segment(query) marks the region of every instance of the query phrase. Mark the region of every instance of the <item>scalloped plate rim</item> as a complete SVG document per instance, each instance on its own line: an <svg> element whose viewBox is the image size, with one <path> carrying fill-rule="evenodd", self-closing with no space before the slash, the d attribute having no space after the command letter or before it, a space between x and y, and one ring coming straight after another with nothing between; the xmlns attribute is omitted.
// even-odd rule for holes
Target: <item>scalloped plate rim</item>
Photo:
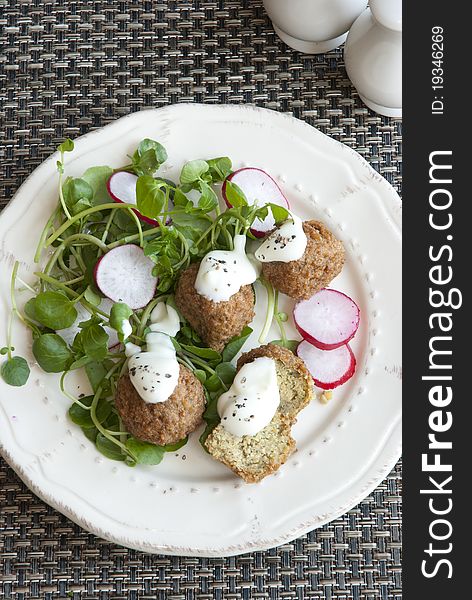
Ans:
<svg viewBox="0 0 472 600"><path fill-rule="evenodd" d="M363 472L360 477L362 484L357 479L349 488L350 494L348 500L325 515L316 515L275 538L266 539L262 536L257 540L240 545L226 546L212 548L200 546L178 547L172 545L140 543L137 536L131 537L105 530L82 518L78 509L58 502L47 491L49 480L37 482L33 476L29 476L24 467L13 459L7 448L0 442L0 452L6 461L35 494L85 529L113 542L147 552L194 556L229 556L251 551L263 550L289 541L336 518L354 506L374 489L391 470L401 454L401 423L399 416L389 435L385 440L381 451L375 458L369 469L370 476ZM158 112L161 116L165 111L170 112L203 106L205 110L220 109L231 110L241 113L252 111L261 114L268 114L268 118L292 120L296 125L310 129L312 133L330 141L360 161L371 175L379 184L392 206L385 207L391 218L391 224L398 235L401 230L398 214L394 211L401 207L398 195L388 182L383 178L354 150L331 138L304 122L282 113L249 105L201 105L190 103L182 103L160 108L151 108L127 115L101 128L80 136L81 143L92 136L97 136L106 129L115 127L143 112ZM22 189L51 162L58 158L55 152L27 177L0 215L0 220L15 207ZM348 495L348 490L343 490L343 496ZM351 493L351 487L358 491Z"/></svg>

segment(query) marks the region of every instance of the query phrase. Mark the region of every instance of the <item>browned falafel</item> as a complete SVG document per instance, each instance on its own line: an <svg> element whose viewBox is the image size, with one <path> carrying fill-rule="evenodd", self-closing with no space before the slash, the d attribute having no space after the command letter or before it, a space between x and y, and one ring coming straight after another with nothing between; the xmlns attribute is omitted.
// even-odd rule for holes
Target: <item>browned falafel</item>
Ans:
<svg viewBox="0 0 472 600"><path fill-rule="evenodd" d="M238 437L231 434L220 424L210 433L205 442L205 447L214 458L227 466L248 483L254 483L277 471L295 449L296 444L291 435L291 428L298 414L310 401L313 395L313 385L311 376L301 360L287 349L273 344L268 344L249 351L240 357L237 364L238 371L245 364L261 357L269 357L275 361L280 398L280 404L270 423L255 435Z"/></svg>
<svg viewBox="0 0 472 600"><path fill-rule="evenodd" d="M123 375L119 380L115 400L115 405L126 428L132 435L141 440L160 445L172 444L184 438L198 427L202 421L202 416L205 409L205 393L202 385L192 372L186 366L180 365L179 379L175 390L166 402L148 403L141 398L127 374Z"/></svg>
<svg viewBox="0 0 472 600"><path fill-rule="evenodd" d="M194 263L180 274L175 293L175 300L177 308L196 332L209 347L220 352L231 338L240 334L244 327L251 322L254 316L254 310L255 296L251 285L242 286L228 301L214 302L199 294L195 288L195 280L201 263Z"/></svg>
<svg viewBox="0 0 472 600"><path fill-rule="evenodd" d="M286 263L277 261L262 263L262 274L277 290L295 299L308 299L321 289L327 286L341 271L344 264L345 254L343 245L322 222L314 220L303 222L303 229L307 237L307 246L303 255L300 259Z"/></svg>

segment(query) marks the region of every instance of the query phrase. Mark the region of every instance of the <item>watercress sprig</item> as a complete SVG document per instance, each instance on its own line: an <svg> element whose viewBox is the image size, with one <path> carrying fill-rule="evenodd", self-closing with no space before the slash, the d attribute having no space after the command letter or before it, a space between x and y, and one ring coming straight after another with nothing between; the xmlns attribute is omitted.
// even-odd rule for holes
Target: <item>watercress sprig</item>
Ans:
<svg viewBox="0 0 472 600"><path fill-rule="evenodd" d="M14 347L12 345L12 326L14 316L18 316L26 325L31 327L27 319L24 318L18 310L15 295L15 284L20 263L16 261L13 267L10 284L10 291L11 311L9 317L7 332L7 345L0 350L0 355L7 355L7 360L2 362L0 369L0 374L5 382L10 385L17 387L25 385L28 380L30 373L30 369L26 359L20 356L13 356Z"/></svg>

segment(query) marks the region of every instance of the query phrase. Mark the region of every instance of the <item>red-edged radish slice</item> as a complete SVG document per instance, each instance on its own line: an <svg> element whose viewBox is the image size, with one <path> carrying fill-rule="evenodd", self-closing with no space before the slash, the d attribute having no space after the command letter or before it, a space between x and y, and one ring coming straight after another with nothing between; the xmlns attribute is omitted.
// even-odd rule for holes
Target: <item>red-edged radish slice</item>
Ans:
<svg viewBox="0 0 472 600"><path fill-rule="evenodd" d="M248 167L240 169L229 175L223 184L222 189L222 195L228 207L232 206L227 197L226 190L226 186L228 180L237 185L244 193L249 204L252 205L256 203L261 206L270 203L276 204L288 209L290 208L287 200L279 187L272 177L259 168ZM264 220L256 219L253 224L251 231L256 237L264 237L268 231L274 228L275 222L271 212L270 212Z"/></svg>
<svg viewBox="0 0 472 600"><path fill-rule="evenodd" d="M301 301L295 305L293 313L295 324L302 337L317 347L323 350L333 350L344 345L353 338L358 328L360 320L360 309L353 300L343 293L333 289L325 288L314 294L310 299Z"/></svg>
<svg viewBox="0 0 472 600"><path fill-rule="evenodd" d="M133 244L126 244L112 249L100 258L95 267L94 274L96 285L105 296L115 302L124 302L132 309L142 308L150 302L154 295L158 278L152 275L154 264L151 259L145 256L143 251L140 247Z"/></svg>
<svg viewBox="0 0 472 600"><path fill-rule="evenodd" d="M315 385L323 389L333 389L341 385L347 381L353 376L356 366L356 359L349 345L347 344L336 349L328 351L319 349L305 340L297 346L297 355L302 359L313 378Z"/></svg>
<svg viewBox="0 0 472 600"><path fill-rule="evenodd" d="M115 202L137 205L136 192L136 183L138 178L135 174L124 171L119 171L112 174L107 182L107 189L109 194ZM137 210L135 210L136 215L142 220L154 226L158 226L158 222L151 218L144 216Z"/></svg>
<svg viewBox="0 0 472 600"><path fill-rule="evenodd" d="M61 330L57 332L69 346L71 346L75 337L80 330L79 323L89 320L92 316L90 312L79 302L74 305L77 311L77 317L74 323L69 327ZM119 344L120 344L116 330L113 329L107 326L104 326L105 331L109 334L108 345L108 349L118 348ZM107 298L103 298L99 304L98 308L107 313L109 313L113 304L113 302Z"/></svg>

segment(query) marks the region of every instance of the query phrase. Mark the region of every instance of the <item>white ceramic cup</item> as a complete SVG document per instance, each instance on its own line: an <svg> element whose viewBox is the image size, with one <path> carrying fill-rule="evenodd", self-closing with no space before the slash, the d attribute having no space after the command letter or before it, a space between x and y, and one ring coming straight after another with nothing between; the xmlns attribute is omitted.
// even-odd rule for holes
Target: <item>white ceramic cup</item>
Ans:
<svg viewBox="0 0 472 600"><path fill-rule="evenodd" d="M275 31L284 42L291 47L303 53L322 53L334 49L345 41L348 31L352 23L366 7L368 0L264 0L264 5L267 12L272 21Z"/></svg>
<svg viewBox="0 0 472 600"><path fill-rule="evenodd" d="M348 75L364 103L371 109L380 114L392 117L402 117L402 0L370 0L370 9L365 10L352 25L345 45L344 54L346 68Z"/></svg>

